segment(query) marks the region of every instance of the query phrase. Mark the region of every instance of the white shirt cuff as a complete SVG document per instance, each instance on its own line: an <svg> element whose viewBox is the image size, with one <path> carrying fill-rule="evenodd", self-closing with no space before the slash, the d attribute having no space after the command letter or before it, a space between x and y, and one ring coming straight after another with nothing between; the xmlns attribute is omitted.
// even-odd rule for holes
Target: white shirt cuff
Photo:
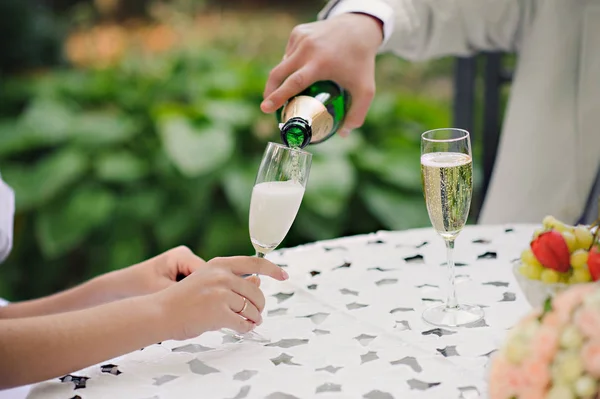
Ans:
<svg viewBox="0 0 600 399"><path fill-rule="evenodd" d="M383 42L381 43L380 50L385 45L391 36L394 28L394 12L393 8L383 1L379 0L342 0L330 10L327 17L331 17L346 13L362 13L370 15L380 20L383 24Z"/></svg>

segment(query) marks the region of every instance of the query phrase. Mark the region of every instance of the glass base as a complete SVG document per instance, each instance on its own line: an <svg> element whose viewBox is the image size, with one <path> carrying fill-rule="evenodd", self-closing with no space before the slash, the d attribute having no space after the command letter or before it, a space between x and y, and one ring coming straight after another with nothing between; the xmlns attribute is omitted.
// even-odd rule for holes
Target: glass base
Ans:
<svg viewBox="0 0 600 399"><path fill-rule="evenodd" d="M233 330L227 329L221 329L221 332L229 336L231 336L242 341L248 341L262 343L268 343L272 340L254 331L251 331L247 333L239 333Z"/></svg>
<svg viewBox="0 0 600 399"><path fill-rule="evenodd" d="M446 305L440 305L429 308L423 312L422 317L427 323L440 327L459 327L469 325L477 322L483 319L484 315L484 311L479 306L473 305L466 305L462 304L455 308L447 308Z"/></svg>

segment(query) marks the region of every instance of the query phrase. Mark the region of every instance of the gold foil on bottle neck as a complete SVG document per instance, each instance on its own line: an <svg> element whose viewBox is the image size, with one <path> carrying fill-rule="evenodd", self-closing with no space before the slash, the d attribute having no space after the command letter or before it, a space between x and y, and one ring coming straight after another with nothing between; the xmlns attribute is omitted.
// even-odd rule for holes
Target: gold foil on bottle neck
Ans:
<svg viewBox="0 0 600 399"><path fill-rule="evenodd" d="M332 130L334 121L333 118L326 109L325 105L313 97L307 96L297 96L289 100L282 112L282 124L294 117L300 117L306 120L311 126L312 132L311 143L316 143L321 141L327 137Z"/></svg>

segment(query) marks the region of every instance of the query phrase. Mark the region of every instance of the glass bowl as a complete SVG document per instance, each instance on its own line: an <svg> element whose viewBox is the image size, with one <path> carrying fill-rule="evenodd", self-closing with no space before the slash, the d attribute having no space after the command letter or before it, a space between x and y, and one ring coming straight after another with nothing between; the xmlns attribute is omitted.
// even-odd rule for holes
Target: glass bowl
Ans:
<svg viewBox="0 0 600 399"><path fill-rule="evenodd" d="M530 279L519 272L521 264L520 260L513 263L512 271L522 291L530 305L534 308L541 308L548 297L552 297L576 284L556 283L545 283L539 280Z"/></svg>

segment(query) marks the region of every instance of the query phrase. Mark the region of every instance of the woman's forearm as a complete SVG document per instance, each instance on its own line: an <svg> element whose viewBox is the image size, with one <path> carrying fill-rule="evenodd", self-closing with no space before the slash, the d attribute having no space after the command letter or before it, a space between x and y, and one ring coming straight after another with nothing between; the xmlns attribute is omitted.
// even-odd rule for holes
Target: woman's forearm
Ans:
<svg viewBox="0 0 600 399"><path fill-rule="evenodd" d="M54 314L59 313L83 309L123 298L114 295L115 290L107 288L110 273L93 279L70 289L53 295L37 299L9 304L7 307L0 307L0 320L5 319L29 317Z"/></svg>
<svg viewBox="0 0 600 399"><path fill-rule="evenodd" d="M164 312L161 304L152 301L152 296L144 296L114 302L89 309L45 316L0 320L0 389L23 385L58 377L161 341L169 338L169 329L163 319Z"/></svg>

